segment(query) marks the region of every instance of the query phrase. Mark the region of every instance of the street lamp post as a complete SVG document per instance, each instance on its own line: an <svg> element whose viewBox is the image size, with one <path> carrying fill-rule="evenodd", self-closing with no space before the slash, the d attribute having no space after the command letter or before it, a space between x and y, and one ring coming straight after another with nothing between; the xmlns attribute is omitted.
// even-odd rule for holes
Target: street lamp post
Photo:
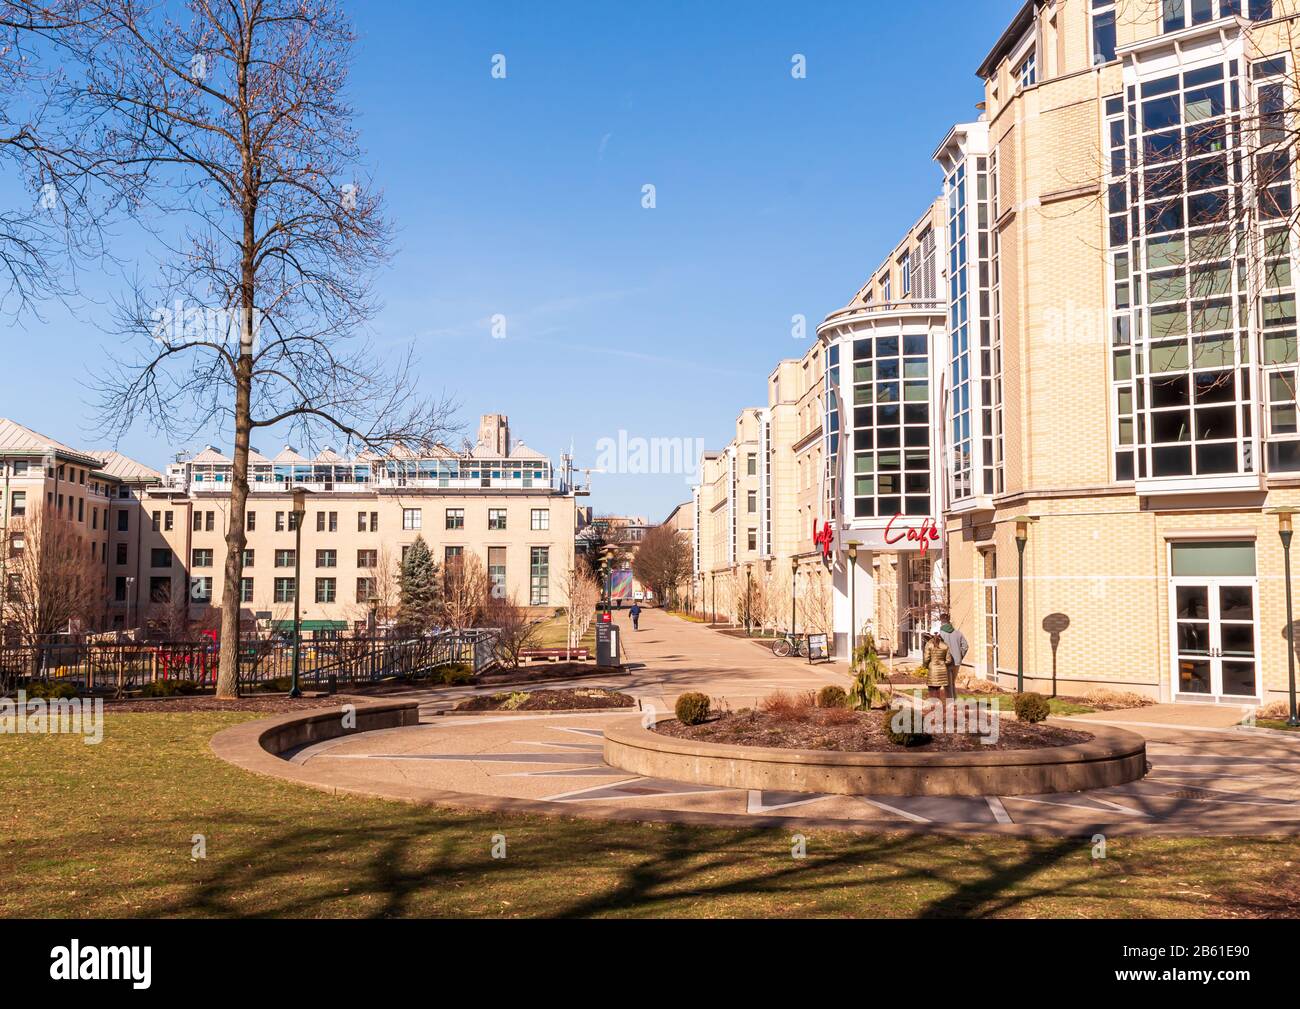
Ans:
<svg viewBox="0 0 1300 1009"><path fill-rule="evenodd" d="M849 654L851 670L856 671L856 647L857 643L856 622L856 574L858 549L856 543L850 543L848 549L849 568L848 572L850 593L850 615Z"/></svg>
<svg viewBox="0 0 1300 1009"><path fill-rule="evenodd" d="M1272 511L1278 516L1280 537L1284 548L1284 562L1288 655L1289 693L1289 716L1287 724L1291 727L1300 727L1300 713L1297 709L1295 636L1293 605L1291 559L1291 547L1293 536L1293 516L1297 510L1292 508L1279 508Z"/></svg>
<svg viewBox="0 0 1300 1009"><path fill-rule="evenodd" d="M710 615L710 624L716 624L717 601L716 598L716 572L711 572L712 594L712 609Z"/></svg>
<svg viewBox="0 0 1300 1009"><path fill-rule="evenodd" d="M295 532L294 618L292 660L292 678L289 696L298 699L302 694L299 683L300 672L301 634L301 562L302 532L306 503L306 491L300 488L293 491L292 515L294 520Z"/></svg>
<svg viewBox="0 0 1300 1009"><path fill-rule="evenodd" d="M1017 669L1017 693L1024 693L1024 556L1028 540L1029 524L1035 520L1028 516L1019 516L1015 519L1016 527L1016 540L1018 551L1018 646Z"/></svg>

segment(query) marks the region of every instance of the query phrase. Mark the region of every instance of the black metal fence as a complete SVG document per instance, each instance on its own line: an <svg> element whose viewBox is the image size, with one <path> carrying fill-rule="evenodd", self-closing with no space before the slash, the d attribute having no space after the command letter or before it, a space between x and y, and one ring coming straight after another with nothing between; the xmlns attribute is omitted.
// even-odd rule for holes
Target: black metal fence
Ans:
<svg viewBox="0 0 1300 1009"><path fill-rule="evenodd" d="M79 690L118 693L135 690L157 681L181 681L198 688L215 686L218 669L218 645L207 639L196 642L57 642L0 646L0 694L8 694L34 683L68 683ZM476 629L411 638L384 637L366 638L342 637L302 642L300 656L300 684L307 689L366 684L392 677L420 678L453 664L465 664L476 674L496 663L494 630ZM292 676L293 648L290 640L241 639L239 679L241 691L253 690Z"/></svg>

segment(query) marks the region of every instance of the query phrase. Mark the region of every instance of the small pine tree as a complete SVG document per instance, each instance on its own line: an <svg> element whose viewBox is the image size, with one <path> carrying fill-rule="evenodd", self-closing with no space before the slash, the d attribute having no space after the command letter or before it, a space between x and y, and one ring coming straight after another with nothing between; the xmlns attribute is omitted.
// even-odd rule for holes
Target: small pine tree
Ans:
<svg viewBox="0 0 1300 1009"><path fill-rule="evenodd" d="M435 626L442 601L441 594L441 580L431 552L422 537L418 537L407 552L401 563L399 582L400 599L398 617L398 625L408 631L422 632Z"/></svg>
<svg viewBox="0 0 1300 1009"><path fill-rule="evenodd" d="M848 706L855 710L864 711L884 705L886 698L878 685L887 678L885 667L878 654L874 637L869 631L865 631L862 636L860 645L853 651L853 670L856 675L848 693Z"/></svg>

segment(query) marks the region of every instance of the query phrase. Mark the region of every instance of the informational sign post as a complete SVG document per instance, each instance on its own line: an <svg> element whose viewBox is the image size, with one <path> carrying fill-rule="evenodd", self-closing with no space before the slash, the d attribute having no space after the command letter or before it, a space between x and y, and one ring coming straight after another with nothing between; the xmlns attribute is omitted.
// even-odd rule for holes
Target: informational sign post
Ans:
<svg viewBox="0 0 1300 1009"><path fill-rule="evenodd" d="M808 634L807 639L807 651L810 664L818 661L827 662L831 661L827 634Z"/></svg>
<svg viewBox="0 0 1300 1009"><path fill-rule="evenodd" d="M619 658L619 626L611 622L598 622L596 626L597 661L599 668L615 668L621 665Z"/></svg>

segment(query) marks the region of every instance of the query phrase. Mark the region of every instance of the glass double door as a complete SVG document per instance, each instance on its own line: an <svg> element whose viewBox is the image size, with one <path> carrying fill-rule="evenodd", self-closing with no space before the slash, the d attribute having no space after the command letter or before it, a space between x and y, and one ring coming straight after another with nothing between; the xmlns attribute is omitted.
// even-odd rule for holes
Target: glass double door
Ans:
<svg viewBox="0 0 1300 1009"><path fill-rule="evenodd" d="M1174 622L1173 630L1177 680L1173 691L1181 699L1258 698L1258 587L1255 578L1183 578L1173 580L1171 587Z"/></svg>
<svg viewBox="0 0 1300 1009"><path fill-rule="evenodd" d="M917 555L905 555L904 573L906 580L906 596L907 602L902 631L906 653L910 655L921 655L924 643L923 639L932 629L935 616L933 601L933 570L931 558Z"/></svg>

